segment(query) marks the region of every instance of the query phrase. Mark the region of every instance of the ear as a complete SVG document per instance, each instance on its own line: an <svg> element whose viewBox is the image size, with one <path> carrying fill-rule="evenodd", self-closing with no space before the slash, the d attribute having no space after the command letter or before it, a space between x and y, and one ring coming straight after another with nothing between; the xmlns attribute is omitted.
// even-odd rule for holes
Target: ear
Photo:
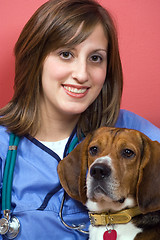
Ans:
<svg viewBox="0 0 160 240"><path fill-rule="evenodd" d="M60 180L62 186L69 196L85 204L86 200L86 174L88 166L88 145L90 141L92 135L90 133L81 143L77 145L77 146L69 155L59 162L58 167L58 172Z"/></svg>
<svg viewBox="0 0 160 240"><path fill-rule="evenodd" d="M144 136L143 135L144 148L143 157L140 168L139 178L137 186L137 199L140 210L144 213L160 210L160 143L156 141L151 141L148 137Z"/></svg>

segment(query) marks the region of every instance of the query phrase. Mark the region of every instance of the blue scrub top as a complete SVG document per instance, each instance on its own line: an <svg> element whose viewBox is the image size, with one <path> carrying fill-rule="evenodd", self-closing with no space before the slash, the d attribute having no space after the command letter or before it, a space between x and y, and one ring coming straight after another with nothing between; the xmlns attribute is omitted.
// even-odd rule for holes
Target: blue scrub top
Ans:
<svg viewBox="0 0 160 240"><path fill-rule="evenodd" d="M88 235L78 232L79 231L69 229L63 225L59 216L60 207L64 192L60 184L57 172L57 166L60 160L59 156L54 152L35 139L28 137L23 137L20 142L18 147L16 163L14 173L12 191L12 202L13 214L20 220L21 228L19 235L14 239L19 240L45 240L43 239L51 240L55 239L72 240L83 240L88 239ZM156 127L146 120L126 110L121 110L115 127L136 129L142 132L152 139L160 142L160 129ZM86 224L86 229L88 228L89 220L86 208L80 203L72 199L67 194L66 196L63 209L63 217L66 223L70 225ZM1 186L2 189L2 181L3 171L9 143L9 135L6 131L5 127L0 126L0 162L2 171L0 172ZM76 137L76 130L74 130L71 135L65 148L64 157L68 154L68 148L70 144ZM0 237L0 239L5 239L4 237Z"/></svg>

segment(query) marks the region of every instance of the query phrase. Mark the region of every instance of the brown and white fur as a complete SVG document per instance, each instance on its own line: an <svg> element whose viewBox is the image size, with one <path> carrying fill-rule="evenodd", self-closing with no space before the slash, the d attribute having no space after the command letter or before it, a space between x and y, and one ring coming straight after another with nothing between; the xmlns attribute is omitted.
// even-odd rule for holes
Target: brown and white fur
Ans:
<svg viewBox="0 0 160 240"><path fill-rule="evenodd" d="M138 131L129 129L111 128L103 127L90 134L65 158L58 164L58 172L62 186L71 197L83 203L90 211L99 212L115 212L124 209L138 206L142 213L138 216L134 217L131 222L124 224L118 224L113 227L117 232L117 240L160 240L160 144L156 141L152 141L145 135ZM101 226L90 226L89 235L89 240L103 240L103 234L107 227Z"/></svg>

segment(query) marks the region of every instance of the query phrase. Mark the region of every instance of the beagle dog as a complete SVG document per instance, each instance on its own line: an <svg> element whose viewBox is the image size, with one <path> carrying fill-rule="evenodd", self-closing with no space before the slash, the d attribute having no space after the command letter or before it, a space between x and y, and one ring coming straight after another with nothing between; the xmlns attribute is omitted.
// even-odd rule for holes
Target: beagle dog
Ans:
<svg viewBox="0 0 160 240"><path fill-rule="evenodd" d="M83 203L88 208L91 221L89 232L89 240L96 240L160 240L160 142L150 140L147 136L136 130L119 128L102 127L90 134L65 158L58 164L58 172L61 183L63 187L69 196Z"/></svg>

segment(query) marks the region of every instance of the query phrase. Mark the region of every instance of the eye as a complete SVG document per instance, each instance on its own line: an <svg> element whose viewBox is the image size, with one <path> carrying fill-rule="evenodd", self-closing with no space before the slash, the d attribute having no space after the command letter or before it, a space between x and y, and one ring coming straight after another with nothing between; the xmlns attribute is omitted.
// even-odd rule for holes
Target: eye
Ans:
<svg viewBox="0 0 160 240"><path fill-rule="evenodd" d="M72 58L73 55L68 51L63 51L59 53L59 54L62 59L67 59L67 60Z"/></svg>
<svg viewBox="0 0 160 240"><path fill-rule="evenodd" d="M96 146L92 146L91 148L90 146L89 152L91 156L93 156L97 155L98 151L98 147Z"/></svg>
<svg viewBox="0 0 160 240"><path fill-rule="evenodd" d="M98 63L102 62L103 58L101 56L97 55L92 55L90 58L91 61L97 63Z"/></svg>
<svg viewBox="0 0 160 240"><path fill-rule="evenodd" d="M121 153L122 157L127 158L131 158L135 156L135 153L130 149L123 149Z"/></svg>

